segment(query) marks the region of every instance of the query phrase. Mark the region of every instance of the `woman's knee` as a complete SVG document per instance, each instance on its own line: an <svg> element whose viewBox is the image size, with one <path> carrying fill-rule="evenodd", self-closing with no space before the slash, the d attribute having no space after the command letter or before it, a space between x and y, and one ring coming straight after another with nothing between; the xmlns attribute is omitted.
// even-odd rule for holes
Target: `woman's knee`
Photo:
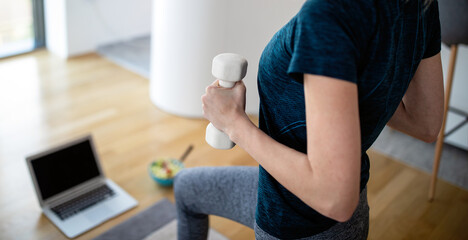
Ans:
<svg viewBox="0 0 468 240"><path fill-rule="evenodd" d="M184 169L177 173L177 174L174 179L174 185L173 183L174 191L174 196L175 194L176 201L180 201L184 199L184 194L187 194L189 189L191 188L190 185L193 181L191 175L191 169Z"/></svg>
<svg viewBox="0 0 468 240"><path fill-rule="evenodd" d="M191 168L187 169L184 169L178 172L174 180L174 194L176 199L176 203L185 205L189 204L189 201L196 199L197 185L200 181L201 173L200 169L196 168Z"/></svg>

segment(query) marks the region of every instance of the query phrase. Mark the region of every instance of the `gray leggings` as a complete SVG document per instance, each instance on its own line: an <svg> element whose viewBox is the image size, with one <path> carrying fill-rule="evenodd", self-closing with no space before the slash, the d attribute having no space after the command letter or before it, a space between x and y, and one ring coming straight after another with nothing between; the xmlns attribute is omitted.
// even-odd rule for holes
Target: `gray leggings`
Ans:
<svg viewBox="0 0 468 240"><path fill-rule="evenodd" d="M178 240L189 240L207 239L209 225L208 220L208 215L215 215L231 219L255 230L256 239L278 239L265 232L256 225L255 220L255 212L257 200L258 167L239 167L202 167L185 169L177 174L174 184L174 189L176 201L178 220ZM304 239L314 240L321 239L366 239L369 225L369 208L367 202L366 188L361 193L358 207L350 220L343 223L338 223L326 231Z"/></svg>

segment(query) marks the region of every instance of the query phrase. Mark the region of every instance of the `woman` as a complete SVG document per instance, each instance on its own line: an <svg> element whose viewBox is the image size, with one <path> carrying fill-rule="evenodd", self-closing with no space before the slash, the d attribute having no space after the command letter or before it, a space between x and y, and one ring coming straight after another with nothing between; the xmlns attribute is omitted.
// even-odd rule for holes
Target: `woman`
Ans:
<svg viewBox="0 0 468 240"><path fill-rule="evenodd" d="M175 190L179 224L178 229L179 239L206 239L208 227L208 214L223 216L255 229L256 239L367 239L369 216L366 192L366 184L369 178L369 159L366 152L386 125L428 142L435 141L441 125L443 106L443 86L440 53L440 28L437 2L418 0L332 1L308 0L296 16L277 33L266 47L260 61L258 76L260 103L259 129L252 123L244 112L245 102L245 85L239 81L232 90L218 87L217 82L208 87L202 99L204 115L214 126L228 134L235 143L246 151L259 163L259 167L228 167L196 168L182 171L176 179Z"/></svg>

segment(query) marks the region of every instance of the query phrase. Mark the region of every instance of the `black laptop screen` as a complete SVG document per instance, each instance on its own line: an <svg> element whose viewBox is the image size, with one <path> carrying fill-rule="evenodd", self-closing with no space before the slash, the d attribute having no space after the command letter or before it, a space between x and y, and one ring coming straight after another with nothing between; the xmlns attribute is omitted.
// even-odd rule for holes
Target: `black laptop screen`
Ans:
<svg viewBox="0 0 468 240"><path fill-rule="evenodd" d="M99 172L95 157L92 150L90 141L86 139L86 141L78 143L52 153L47 154L31 161L31 163L43 200L62 192L70 188L80 184L95 177L99 176Z"/></svg>

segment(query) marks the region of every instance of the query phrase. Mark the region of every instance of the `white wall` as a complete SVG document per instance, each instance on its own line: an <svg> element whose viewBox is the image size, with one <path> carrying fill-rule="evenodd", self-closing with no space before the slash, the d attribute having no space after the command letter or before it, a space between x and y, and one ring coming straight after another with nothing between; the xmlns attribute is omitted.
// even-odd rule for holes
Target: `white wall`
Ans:
<svg viewBox="0 0 468 240"><path fill-rule="evenodd" d="M66 23L65 10L65 1L59 0L44 0L44 8L46 43L48 50L62 57L66 57L68 54Z"/></svg>
<svg viewBox="0 0 468 240"><path fill-rule="evenodd" d="M151 10L152 0L45 0L46 45L49 50L64 58L95 51L98 46L114 42L122 41L141 36L151 34Z"/></svg>

